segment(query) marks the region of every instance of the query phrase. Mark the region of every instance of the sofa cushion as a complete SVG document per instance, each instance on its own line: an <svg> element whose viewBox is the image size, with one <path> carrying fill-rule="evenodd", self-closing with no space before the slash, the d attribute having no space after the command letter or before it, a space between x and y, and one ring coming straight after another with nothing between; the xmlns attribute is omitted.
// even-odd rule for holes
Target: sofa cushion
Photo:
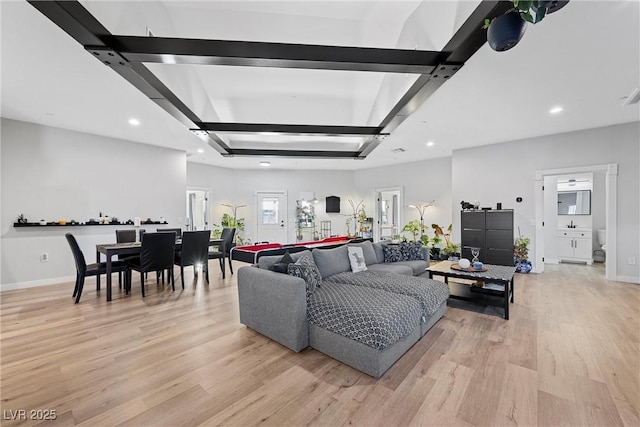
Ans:
<svg viewBox="0 0 640 427"><path fill-rule="evenodd" d="M417 260L413 261L403 261L397 262L398 266L402 266L407 267L412 269L412 275L417 276L425 273L426 269L428 265L427 261L423 260Z"/></svg>
<svg viewBox="0 0 640 427"><path fill-rule="evenodd" d="M383 263L384 259L383 246L385 246L385 244L381 242L377 242L379 243L373 243L373 248L376 256L377 262L378 263Z"/></svg>
<svg viewBox="0 0 640 427"><path fill-rule="evenodd" d="M312 250L313 257L322 277L323 278L328 277L334 274L351 271L351 266L350 264L346 246L343 245L338 247L330 249L321 249L317 248Z"/></svg>
<svg viewBox="0 0 640 427"><path fill-rule="evenodd" d="M374 271L379 272L396 274L412 276L414 273L413 269L410 266L402 264L407 262L405 262L397 262L393 263L385 263L375 264L368 267L368 271Z"/></svg>
<svg viewBox="0 0 640 427"><path fill-rule="evenodd" d="M414 298L381 290L338 283L330 283L321 287L308 299L308 314L310 323L373 348L381 350L391 346L403 337L408 335L420 324L421 310L419 302Z"/></svg>
<svg viewBox="0 0 640 427"><path fill-rule="evenodd" d="M403 256L399 245L383 245L384 263L398 262L403 260Z"/></svg>
<svg viewBox="0 0 640 427"><path fill-rule="evenodd" d="M268 269L272 265L277 262L281 260L283 255L270 255L268 256L263 256L259 258L257 263L258 267L264 269ZM311 255L311 251L307 250L302 251L294 253L290 253L291 256L294 262L298 260L303 254Z"/></svg>
<svg viewBox="0 0 640 427"><path fill-rule="evenodd" d="M388 292L405 295L415 298L420 302L422 310L422 315L425 320L438 310L442 303L448 300L449 294L449 289L447 284L443 282L425 278L379 272L369 270L364 272L354 273L343 273L335 275L324 282L324 286L330 286L335 283L339 283L347 285L365 287L382 290Z"/></svg>
<svg viewBox="0 0 640 427"><path fill-rule="evenodd" d="M346 246L349 247L361 247L363 252L364 259L367 266L373 264L383 261L379 261L371 241L366 240L362 242L356 243L351 243Z"/></svg>
<svg viewBox="0 0 640 427"><path fill-rule="evenodd" d="M288 274L288 265L295 262L291 256L291 254L287 251L282 258L275 263L269 266L268 269L276 272L281 273Z"/></svg>
<svg viewBox="0 0 640 427"><path fill-rule="evenodd" d="M421 243L411 243L403 242L399 244L403 260L406 261L424 260L424 257Z"/></svg>
<svg viewBox="0 0 640 427"><path fill-rule="evenodd" d="M294 263L288 264L288 271L289 275L302 278L305 281L307 290L307 296L312 294L321 286L322 280L320 273L313 260L312 256L307 254L302 256Z"/></svg>

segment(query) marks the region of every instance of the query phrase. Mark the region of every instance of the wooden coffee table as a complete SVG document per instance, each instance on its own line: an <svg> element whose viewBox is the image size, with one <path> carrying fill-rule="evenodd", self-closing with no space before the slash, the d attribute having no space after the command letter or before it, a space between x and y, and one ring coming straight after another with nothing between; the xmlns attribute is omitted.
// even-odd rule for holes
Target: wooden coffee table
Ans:
<svg viewBox="0 0 640 427"><path fill-rule="evenodd" d="M482 299L490 303L492 298L495 299L499 298L500 304L490 304L504 307L504 319L509 320L509 302L514 303L514 276L516 267L512 266L504 266L485 264L487 271L477 272L455 270L451 268L451 264L458 264L448 261L443 261L430 266L426 269L431 279L435 276L442 276L450 289L450 298L471 301L477 300L480 295L490 297ZM459 283L449 283L449 277L484 282L484 287L476 287Z"/></svg>

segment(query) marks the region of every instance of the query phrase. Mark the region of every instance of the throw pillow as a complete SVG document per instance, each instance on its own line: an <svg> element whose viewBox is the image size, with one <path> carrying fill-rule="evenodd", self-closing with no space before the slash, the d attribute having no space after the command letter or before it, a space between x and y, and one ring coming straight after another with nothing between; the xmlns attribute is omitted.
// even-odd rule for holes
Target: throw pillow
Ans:
<svg viewBox="0 0 640 427"><path fill-rule="evenodd" d="M287 251L282 258L275 263L270 266L269 265L269 270L275 271L275 272L287 274L288 272L288 265L294 262L289 252Z"/></svg>
<svg viewBox="0 0 640 427"><path fill-rule="evenodd" d="M399 245L390 244L383 246L384 262L386 263L402 261L403 259L401 250Z"/></svg>
<svg viewBox="0 0 640 427"><path fill-rule="evenodd" d="M320 273L311 256L305 254L294 263L288 264L288 274L293 276L302 278L305 281L307 290L307 295L313 294L315 292L316 288L321 286L322 280Z"/></svg>
<svg viewBox="0 0 640 427"><path fill-rule="evenodd" d="M367 270L367 266L364 258L363 251L362 247L347 246L349 258L351 269L354 273L363 271Z"/></svg>
<svg viewBox="0 0 640 427"><path fill-rule="evenodd" d="M424 260L424 256L422 250L422 245L419 243L408 243L404 242L400 244L400 252L401 250L403 260L409 261L418 260Z"/></svg>

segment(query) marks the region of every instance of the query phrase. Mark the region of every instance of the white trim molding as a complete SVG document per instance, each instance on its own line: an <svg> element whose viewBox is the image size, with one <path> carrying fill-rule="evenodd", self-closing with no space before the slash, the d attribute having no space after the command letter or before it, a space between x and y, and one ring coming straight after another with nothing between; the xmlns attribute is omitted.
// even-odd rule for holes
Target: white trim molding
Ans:
<svg viewBox="0 0 640 427"><path fill-rule="evenodd" d="M601 171L606 171L605 184L605 219L607 234L607 261L605 267L605 276L607 280L617 281L629 281L627 277L622 280L617 275L617 232L618 168L618 164L601 164L567 168L540 170L536 171L535 176L535 259L533 272L544 273L544 264L542 260L544 252L544 231L543 227L544 215L544 200L543 185L545 176Z"/></svg>
<svg viewBox="0 0 640 427"><path fill-rule="evenodd" d="M59 284L67 282L72 282L70 283L75 284L76 277L74 275L70 276L66 276L54 278L43 279L31 281L18 282L5 284L0 285L0 291L6 291L19 289L23 289L42 286L47 286ZM71 286L69 295L70 297L73 290Z"/></svg>

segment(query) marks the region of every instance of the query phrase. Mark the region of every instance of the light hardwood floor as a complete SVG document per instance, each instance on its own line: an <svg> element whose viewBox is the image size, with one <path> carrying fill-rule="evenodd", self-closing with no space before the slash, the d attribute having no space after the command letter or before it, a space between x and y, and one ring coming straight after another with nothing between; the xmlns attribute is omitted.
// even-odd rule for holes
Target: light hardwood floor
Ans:
<svg viewBox="0 0 640 427"><path fill-rule="evenodd" d="M398 425L523 426L589 425L598 426L640 426L640 285L610 282L603 279L603 268L570 265L550 266L544 274L516 275L516 301L511 307L511 320L505 322L494 308L484 313L450 307L445 316L378 381L309 348L297 354L239 324L235 274L222 281L216 263L211 262L211 283L193 282L190 268L185 291L148 282L146 299L141 298L139 282L135 282L131 296L114 289L114 301L106 303L104 289L97 294L93 279L88 279L81 304L73 305L71 283L1 293L1 378L2 425L170 426L189 425L346 425L389 426ZM56 410L56 421L31 420L31 410ZM24 409L27 420L11 420L19 411Z"/></svg>

